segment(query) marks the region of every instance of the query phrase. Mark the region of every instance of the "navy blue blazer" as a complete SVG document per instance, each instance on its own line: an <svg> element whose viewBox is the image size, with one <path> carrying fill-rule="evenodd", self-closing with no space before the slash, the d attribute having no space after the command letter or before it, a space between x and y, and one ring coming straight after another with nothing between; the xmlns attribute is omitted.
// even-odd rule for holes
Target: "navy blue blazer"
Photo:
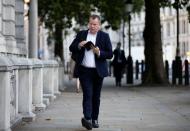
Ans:
<svg viewBox="0 0 190 131"><path fill-rule="evenodd" d="M118 64L118 59L122 60L121 61L121 63L120 64L124 66L127 64L127 60L126 59L124 50L120 50L120 53L118 49L115 49L113 53L114 57L113 62L112 60L112 65L115 66L119 65ZM120 57L120 58L119 59L119 57Z"/></svg>
<svg viewBox="0 0 190 131"><path fill-rule="evenodd" d="M100 51L100 56L95 55L95 62L97 71L100 77L104 77L108 76L108 67L106 59L111 59L113 55L112 49L112 45L108 34L102 31L98 31L97 34L95 46L99 47ZM78 33L76 37L72 42L69 48L70 52L72 52L72 54L75 58L76 66L76 70L77 70L78 70L80 65L81 65L84 55L85 51L85 49L83 46L80 50L79 47L79 43L87 38L88 30L83 30ZM80 76L80 74L76 74L76 75ZM78 72L79 71L76 71L76 73Z"/></svg>

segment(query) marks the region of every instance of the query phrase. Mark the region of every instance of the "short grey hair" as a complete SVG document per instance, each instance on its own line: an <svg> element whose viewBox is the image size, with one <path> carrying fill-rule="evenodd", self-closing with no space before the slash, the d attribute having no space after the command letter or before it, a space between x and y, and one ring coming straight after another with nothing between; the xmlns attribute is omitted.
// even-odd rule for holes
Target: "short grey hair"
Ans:
<svg viewBox="0 0 190 131"><path fill-rule="evenodd" d="M90 17L90 18L95 19L97 19L101 22L100 16L95 14L92 14Z"/></svg>

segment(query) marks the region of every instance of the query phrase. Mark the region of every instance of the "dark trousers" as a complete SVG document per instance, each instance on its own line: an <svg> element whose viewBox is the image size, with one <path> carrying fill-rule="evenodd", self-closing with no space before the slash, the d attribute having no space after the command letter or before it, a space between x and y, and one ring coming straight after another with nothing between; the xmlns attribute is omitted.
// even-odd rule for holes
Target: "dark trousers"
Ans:
<svg viewBox="0 0 190 131"><path fill-rule="evenodd" d="M115 65L114 68L114 74L115 78L116 86L121 86L122 75L123 67L122 63L119 63Z"/></svg>
<svg viewBox="0 0 190 131"><path fill-rule="evenodd" d="M100 99L101 91L103 80L103 78L99 76L95 68L88 68L81 66L80 65L79 74L79 78L83 92L83 113L85 118L89 120L90 119L97 120L98 118L99 113Z"/></svg>

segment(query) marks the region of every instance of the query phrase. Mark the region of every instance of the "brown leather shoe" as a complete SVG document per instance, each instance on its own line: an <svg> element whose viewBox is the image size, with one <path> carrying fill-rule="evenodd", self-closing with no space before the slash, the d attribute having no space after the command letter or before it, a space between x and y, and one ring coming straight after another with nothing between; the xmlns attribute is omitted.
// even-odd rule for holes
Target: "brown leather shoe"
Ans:
<svg viewBox="0 0 190 131"><path fill-rule="evenodd" d="M87 120L84 118L81 119L82 126L86 128L88 130L92 130L92 124L91 120Z"/></svg>

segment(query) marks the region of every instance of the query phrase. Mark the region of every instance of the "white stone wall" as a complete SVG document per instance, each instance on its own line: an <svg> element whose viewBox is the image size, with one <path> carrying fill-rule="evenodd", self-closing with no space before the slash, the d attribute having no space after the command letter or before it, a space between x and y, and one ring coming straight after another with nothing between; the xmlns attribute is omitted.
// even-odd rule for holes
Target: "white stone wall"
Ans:
<svg viewBox="0 0 190 131"><path fill-rule="evenodd" d="M24 14L23 16L24 10L24 1L22 0L1 0L0 3L0 53L16 55L22 55L26 56L27 54L27 48L24 39Z"/></svg>
<svg viewBox="0 0 190 131"><path fill-rule="evenodd" d="M3 0L3 8L2 6L3 11L2 18L3 18L2 23L3 21L2 27L3 25L2 30L3 28L3 34L5 38L6 43L5 47L6 45L6 52L4 53L11 53L16 54L17 51L16 48L15 31L15 0Z"/></svg>
<svg viewBox="0 0 190 131"><path fill-rule="evenodd" d="M31 121L35 119L34 110L44 110L46 106L44 103L47 104L51 100L55 99L59 92L59 73L58 75L59 66L56 61L51 61L43 63L39 60L34 60L27 58L28 50L27 52L28 45L26 44L24 30L24 5L23 0L0 0L0 115L1 113L0 122L0 131L10 131L12 126L16 124L22 120L27 121ZM51 72L50 85L52 98L48 97L44 97L44 93L43 91L45 87L44 80L43 75L45 71L47 72ZM38 22L37 19L32 19L31 17L31 24L35 20L36 24ZM36 14L36 11L32 12ZM36 34L36 39L38 39ZM46 83L50 81L45 81ZM46 67L46 69L43 68Z"/></svg>
<svg viewBox="0 0 190 131"><path fill-rule="evenodd" d="M10 123L11 113L10 114L11 107L10 109L11 105L11 83L10 85L11 81L10 77L11 75L11 70L12 70L10 61L8 60L4 57L0 56L0 115L1 113L0 122L0 130L10 130Z"/></svg>
<svg viewBox="0 0 190 131"><path fill-rule="evenodd" d="M24 1L22 0L16 0L15 11L15 17L16 15L15 20L16 34L15 38L16 37L17 46L18 50L18 54L21 54L26 56L27 54L27 48L25 43L24 32L24 14L23 16L24 10Z"/></svg>
<svg viewBox="0 0 190 131"><path fill-rule="evenodd" d="M6 130L10 129L10 105L9 107L10 99L10 83L9 85L10 81L9 82L10 73L8 72L0 72L0 76L1 80L0 79L1 84L0 93L1 91L0 100L1 100L0 103L0 111L1 115L0 120L0 130L4 130L2 129ZM7 88L4 88L5 87Z"/></svg>
<svg viewBox="0 0 190 131"><path fill-rule="evenodd" d="M6 51L5 44L5 39L4 39L2 26L3 26L2 16L3 4L2 6L3 2L2 0L0 2L0 52L5 52Z"/></svg>

